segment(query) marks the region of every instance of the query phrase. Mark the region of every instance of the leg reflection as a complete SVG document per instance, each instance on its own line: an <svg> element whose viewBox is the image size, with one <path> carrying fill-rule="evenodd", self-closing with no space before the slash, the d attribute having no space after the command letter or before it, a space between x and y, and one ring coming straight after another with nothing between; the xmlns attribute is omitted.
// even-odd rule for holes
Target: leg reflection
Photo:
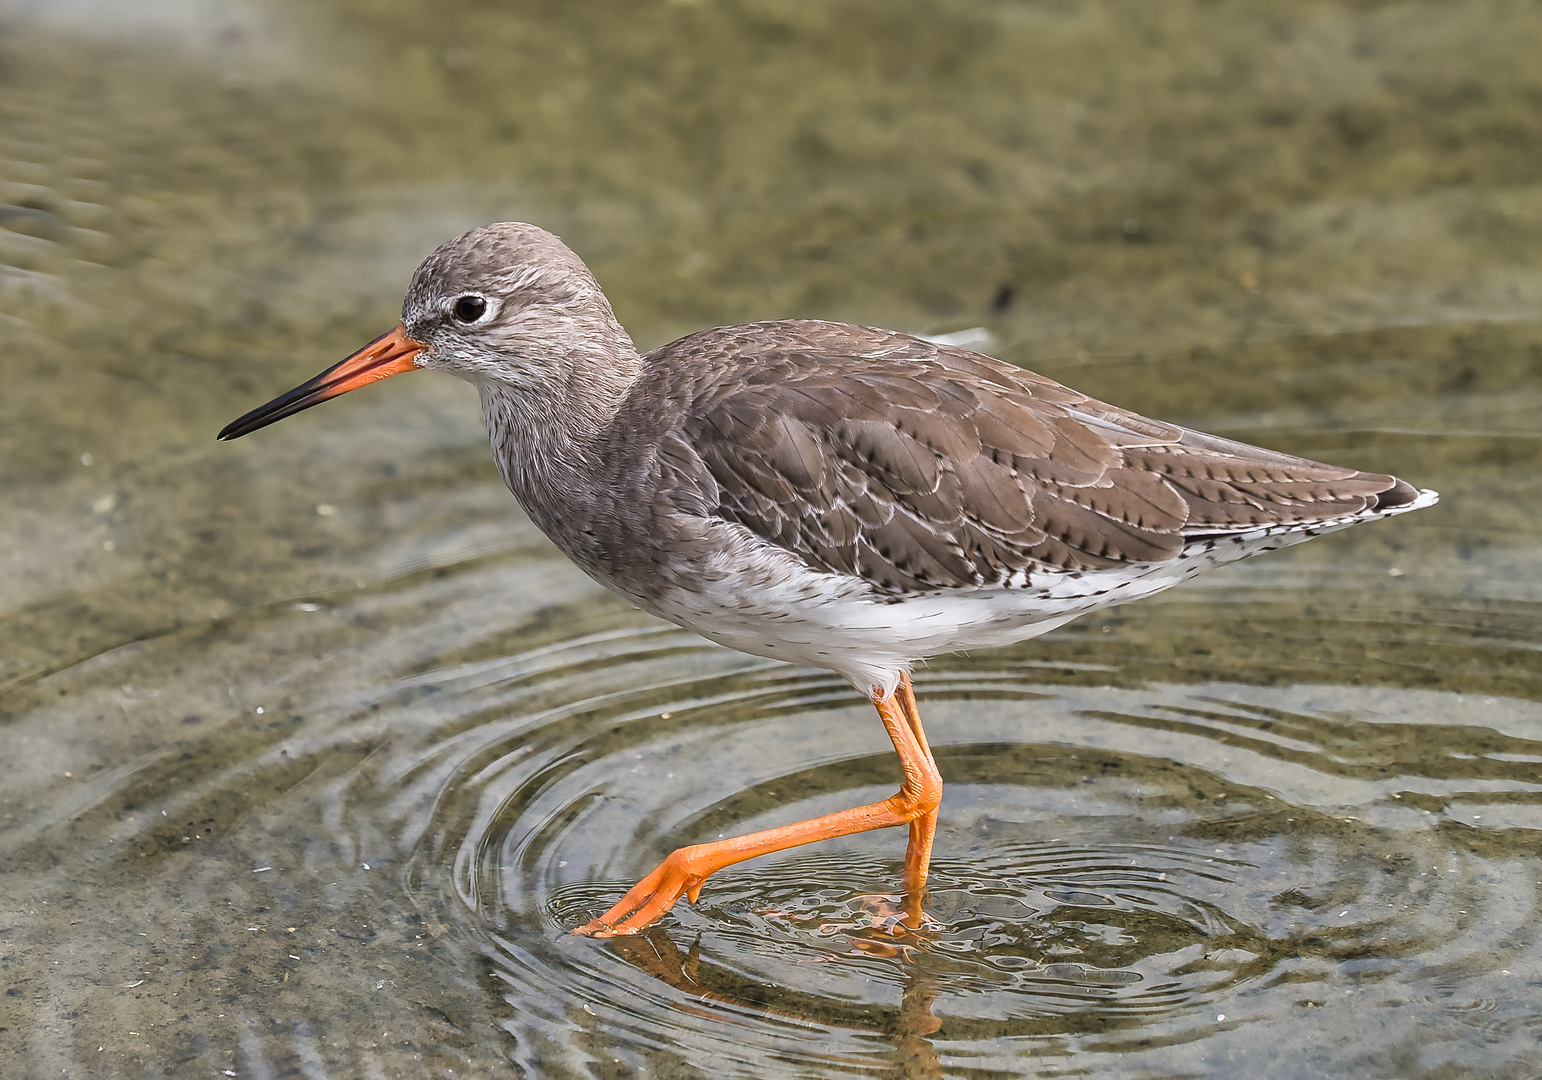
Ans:
<svg viewBox="0 0 1542 1080"><path fill-rule="evenodd" d="M662 927L651 927L635 935L611 938L605 943L620 959L668 986L701 1001L713 1001L824 1026L880 1034L891 1042L893 1050L885 1054L893 1064L881 1074L900 1080L940 1080L945 1074L932 1040L943 1024L932 1009L940 988L940 975L931 969L920 939L890 919L891 938L877 941L868 937L852 937L853 952L889 958L902 969L904 979L898 1008L872 1008L772 986L747 984L743 977L702 961L699 938L682 950Z"/></svg>
<svg viewBox="0 0 1542 1080"><path fill-rule="evenodd" d="M928 969L923 953L921 960L910 967L892 1032L897 1064L891 1075L898 1080L938 1080L945 1075L937 1052L930 1038L941 1028L942 1023L931 1010L938 991L936 974Z"/></svg>

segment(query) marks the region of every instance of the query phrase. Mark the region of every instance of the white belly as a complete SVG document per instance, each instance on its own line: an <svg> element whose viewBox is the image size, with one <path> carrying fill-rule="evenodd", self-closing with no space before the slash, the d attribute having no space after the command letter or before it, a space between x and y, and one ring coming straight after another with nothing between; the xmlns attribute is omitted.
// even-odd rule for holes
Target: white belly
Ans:
<svg viewBox="0 0 1542 1080"><path fill-rule="evenodd" d="M1088 611L1150 596L1218 563L1243 557L1229 550L1211 555L1073 574L1046 571L1034 574L1031 581L946 590L897 598L880 595L859 579L813 570L788 553L753 537L753 550L720 560L713 573L642 606L660 616L734 649L761 656L834 670L865 692L892 693L901 674L917 661L948 652L1002 646L1043 634Z"/></svg>
<svg viewBox="0 0 1542 1080"><path fill-rule="evenodd" d="M1378 517L1407 512L1435 502L1435 492L1424 492L1418 500L1389 512L1364 514L1302 526L1260 527L1190 543L1179 556L1166 561L1079 572L1040 570L1004 583L893 598L879 594L858 578L813 570L790 553L727 521L714 526L720 552L689 585L638 603L651 612L731 648L761 656L834 670L865 692L893 693L901 673L920 660L947 652L1003 646L1038 636L1090 611L1151 596L1208 569Z"/></svg>

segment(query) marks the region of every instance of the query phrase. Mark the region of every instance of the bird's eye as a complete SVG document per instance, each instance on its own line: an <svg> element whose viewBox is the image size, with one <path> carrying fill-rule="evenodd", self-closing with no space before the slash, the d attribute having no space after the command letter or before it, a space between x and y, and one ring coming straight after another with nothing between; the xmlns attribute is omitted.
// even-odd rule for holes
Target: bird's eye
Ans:
<svg viewBox="0 0 1542 1080"><path fill-rule="evenodd" d="M451 312L454 318L461 323L474 323L486 313L487 303L483 297L471 293L457 298L452 305Z"/></svg>

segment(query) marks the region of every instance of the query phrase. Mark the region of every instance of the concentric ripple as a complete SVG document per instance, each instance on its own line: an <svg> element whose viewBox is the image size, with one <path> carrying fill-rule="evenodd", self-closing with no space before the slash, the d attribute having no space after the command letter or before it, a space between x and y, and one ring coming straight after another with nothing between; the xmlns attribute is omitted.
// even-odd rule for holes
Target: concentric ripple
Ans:
<svg viewBox="0 0 1542 1080"><path fill-rule="evenodd" d="M1126 690L1094 685L1032 686L1027 679L959 665L921 682L924 714L947 786L924 925L905 929L896 893L905 839L899 830L846 838L733 866L643 934L602 942L570 936L673 848L797 820L884 797L897 783L897 766L870 707L839 680L723 653L669 628L618 627L503 659L448 665L416 680L453 697L460 720L443 728L406 763L355 779L417 813L404 872L420 902L449 908L490 964L506 1008L512 1055L536 1075L582 1075L606 1057L665 1075L759 1076L772 1059L799 1076L887 1069L917 1053L937 1067L1020 1070L1025 1059L1075 1048L1086 1055L1217 1039L1247 1056L1304 1036L1279 1029L1374 987L1384 1005L1438 996L1436 971L1461 971L1464 987L1516 978L1537 904L1529 869L1486 860L1461 825L1430 807L1440 783L1334 759L1348 726L1375 726L1387 695L1339 688L1166 687ZM1521 768L1505 769L1493 801L1528 808L1538 792ZM1402 712L1440 711L1445 694L1396 694ZM1519 759L1542 752L1542 743L1512 738L1504 747ZM1536 724L1534 708L1504 703L1518 728ZM1268 1018L1270 1031L1231 1034ZM1494 1009L1487 997L1461 1008Z"/></svg>

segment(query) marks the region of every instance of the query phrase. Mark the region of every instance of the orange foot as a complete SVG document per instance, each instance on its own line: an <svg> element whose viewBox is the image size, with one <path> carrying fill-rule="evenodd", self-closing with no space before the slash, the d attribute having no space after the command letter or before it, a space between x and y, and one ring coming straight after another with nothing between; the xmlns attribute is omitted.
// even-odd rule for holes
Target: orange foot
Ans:
<svg viewBox="0 0 1542 1080"><path fill-rule="evenodd" d="M669 910L683 894L694 904L709 871L696 867L697 855L706 846L677 849L624 895L621 900L604 914L574 931L578 935L606 938L619 934L632 934L644 928Z"/></svg>

